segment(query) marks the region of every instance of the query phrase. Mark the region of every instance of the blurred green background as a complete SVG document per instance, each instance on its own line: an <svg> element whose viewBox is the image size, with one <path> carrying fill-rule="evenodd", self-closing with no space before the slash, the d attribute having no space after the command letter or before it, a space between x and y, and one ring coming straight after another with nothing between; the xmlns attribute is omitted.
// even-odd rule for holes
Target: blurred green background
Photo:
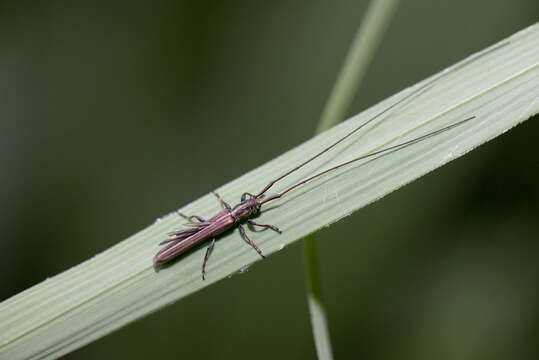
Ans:
<svg viewBox="0 0 539 360"><path fill-rule="evenodd" d="M148 225L158 217L189 202L310 138L350 43L367 6L367 1L259 1L49 2L0 1L0 245L1 300L7 298L98 253ZM319 245L323 287L336 358L419 359L537 359L539 327L539 220L538 160L539 123L533 118L499 138L321 232ZM70 359L121 358L205 358L310 359L316 356L306 301L302 246L298 242L255 266L247 273L221 282L66 356ZM396 92L536 22L539 14L538 0L493 0L440 2L419 0L401 2L349 114L353 115Z"/></svg>

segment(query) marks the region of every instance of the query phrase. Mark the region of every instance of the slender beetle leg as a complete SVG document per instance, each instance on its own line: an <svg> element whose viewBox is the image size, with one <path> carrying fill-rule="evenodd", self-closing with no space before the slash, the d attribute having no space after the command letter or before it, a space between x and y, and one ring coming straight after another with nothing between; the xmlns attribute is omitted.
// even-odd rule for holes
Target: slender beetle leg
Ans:
<svg viewBox="0 0 539 360"><path fill-rule="evenodd" d="M205 280L205 268L209 255L211 252L213 248L215 242L215 238L211 240L206 250L202 267L202 279Z"/></svg>
<svg viewBox="0 0 539 360"><path fill-rule="evenodd" d="M247 220L247 222L251 225L266 228L268 228L280 234L281 233L282 233L280 229L273 225L265 224L259 224L250 219Z"/></svg>
<svg viewBox="0 0 539 360"><path fill-rule="evenodd" d="M185 215L178 211L176 211L179 216L180 216L186 220L190 222L193 222L193 219L197 219L200 222L205 222L205 220L201 217L196 215L188 216Z"/></svg>
<svg viewBox="0 0 539 360"><path fill-rule="evenodd" d="M262 258L265 258L261 251L257 246L247 235L245 229L241 224L237 224L239 230L242 237L250 243L250 244L257 252Z"/></svg>
<svg viewBox="0 0 539 360"><path fill-rule="evenodd" d="M231 206L225 201L224 200L219 194L214 191L211 192L217 197L217 198L222 205L227 209L231 210Z"/></svg>

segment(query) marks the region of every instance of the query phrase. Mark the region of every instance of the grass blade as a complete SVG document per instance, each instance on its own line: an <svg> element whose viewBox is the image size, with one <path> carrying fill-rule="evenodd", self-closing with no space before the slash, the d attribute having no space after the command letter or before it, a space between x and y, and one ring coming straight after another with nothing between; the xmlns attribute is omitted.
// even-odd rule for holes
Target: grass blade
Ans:
<svg viewBox="0 0 539 360"><path fill-rule="evenodd" d="M336 82L323 112L316 130L317 134L326 130L343 120L353 98L373 57L378 44L394 13L398 4L398 0L373 0L370 4L364 19L357 31ZM333 357L326 313L322 296L320 275L317 251L317 233L312 233L305 238L304 254L305 254L308 301L315 345L319 359L332 359Z"/></svg>

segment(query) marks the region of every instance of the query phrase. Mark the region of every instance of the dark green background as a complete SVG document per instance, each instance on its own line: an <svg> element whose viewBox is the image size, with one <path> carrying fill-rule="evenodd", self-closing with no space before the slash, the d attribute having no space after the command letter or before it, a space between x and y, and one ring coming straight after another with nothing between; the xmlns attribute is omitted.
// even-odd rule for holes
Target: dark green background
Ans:
<svg viewBox="0 0 539 360"><path fill-rule="evenodd" d="M1 299L5 299L96 254L153 222L156 218L191 201L310 138L352 38L366 8L367 1L81 2L48 2L0 1L0 260ZM321 232L319 246L323 285L335 355L342 359L482 359L537 358L539 327L539 191L537 186L539 125L535 119ZM71 359L223 358L278 359L312 359L315 355L306 300L302 246L298 243L256 265L246 274L223 281L66 356ZM350 115L536 22L539 14L538 1L411 1L402 2L353 104Z"/></svg>

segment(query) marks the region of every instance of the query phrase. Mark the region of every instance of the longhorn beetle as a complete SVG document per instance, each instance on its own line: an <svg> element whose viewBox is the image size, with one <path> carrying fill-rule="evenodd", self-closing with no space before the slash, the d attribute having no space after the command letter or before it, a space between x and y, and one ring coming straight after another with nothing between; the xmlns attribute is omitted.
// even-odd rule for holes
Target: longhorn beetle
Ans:
<svg viewBox="0 0 539 360"><path fill-rule="evenodd" d="M168 262L198 244L210 239L204 258L202 266L202 279L205 280L205 267L210 253L215 243L215 237L234 226L238 227L241 235L257 252L263 259L264 256L259 248L248 236L241 222L246 222L251 225L270 229L278 233L282 232L274 225L257 223L248 217L260 212L262 206L269 202L282 197L287 193L321 176L345 166L364 159L369 158L405 147L454 128L475 118L474 115L453 124L404 142L362 155L332 167L307 178L274 195L266 197L265 193L276 183L330 150L365 126L414 95L422 91L440 78L438 77L433 79L394 103L355 128L344 136L305 161L270 182L257 194L243 193L240 201L236 206L232 207L220 197L217 193L213 192L224 208L214 216L207 220L197 215L187 216L179 212L177 213L188 221L186 228L168 233L170 238L160 243L160 245L169 244L157 253L152 261L156 269L163 264Z"/></svg>

